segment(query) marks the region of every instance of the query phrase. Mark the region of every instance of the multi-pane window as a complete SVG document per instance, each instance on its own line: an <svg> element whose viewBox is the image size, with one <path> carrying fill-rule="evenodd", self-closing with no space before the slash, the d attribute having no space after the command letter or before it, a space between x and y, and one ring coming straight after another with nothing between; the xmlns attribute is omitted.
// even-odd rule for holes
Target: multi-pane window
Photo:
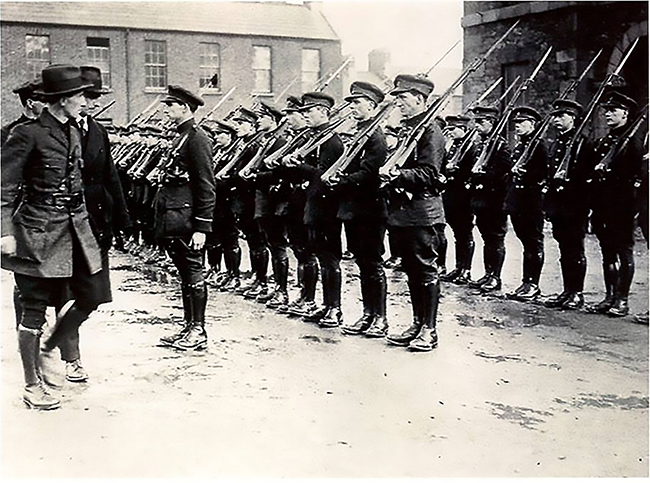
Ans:
<svg viewBox="0 0 650 483"><path fill-rule="evenodd" d="M102 83L103 87L111 87L110 51L110 42L108 38L101 38L87 37L87 50L88 64L96 67L100 69L102 77Z"/></svg>
<svg viewBox="0 0 650 483"><path fill-rule="evenodd" d="M166 45L165 41L145 40L145 87L152 88L167 88L167 72Z"/></svg>
<svg viewBox="0 0 650 483"><path fill-rule="evenodd" d="M29 77L35 79L40 79L41 71L50 64L50 55L49 36L45 35L25 35L27 71Z"/></svg>
<svg viewBox="0 0 650 483"><path fill-rule="evenodd" d="M219 89L220 85L219 81L220 75L220 45L216 43L200 43L200 80L199 84L200 88L204 88L208 86L212 78L217 74L216 83L210 88Z"/></svg>
<svg viewBox="0 0 650 483"><path fill-rule="evenodd" d="M254 74L254 92L259 93L270 93L272 89L271 66L271 48L267 46L253 46L253 64L252 66Z"/></svg>
<svg viewBox="0 0 650 483"><path fill-rule="evenodd" d="M302 49L302 92L307 92L313 90L316 83L320 77L320 51L316 49Z"/></svg>

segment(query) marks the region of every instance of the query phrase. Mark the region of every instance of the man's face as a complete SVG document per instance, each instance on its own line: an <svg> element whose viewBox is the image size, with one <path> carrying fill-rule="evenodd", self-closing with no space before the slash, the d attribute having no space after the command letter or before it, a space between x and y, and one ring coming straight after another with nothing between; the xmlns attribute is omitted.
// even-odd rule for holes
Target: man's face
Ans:
<svg viewBox="0 0 650 483"><path fill-rule="evenodd" d="M61 105L64 113L69 119L77 119L80 115L81 111L85 109L86 105L86 100L82 91L72 96L63 98L61 101Z"/></svg>
<svg viewBox="0 0 650 483"><path fill-rule="evenodd" d="M254 127L253 126L250 122L242 120L237 120L235 125L237 132L238 137L242 137L246 136L254 131Z"/></svg>
<svg viewBox="0 0 650 483"><path fill-rule="evenodd" d="M268 131L274 128L275 126L275 122L273 117L266 115L262 115L257 119L258 128L263 131Z"/></svg>
<svg viewBox="0 0 650 483"><path fill-rule="evenodd" d="M352 113L353 117L358 121L366 120L371 118L376 106L373 102L368 99L364 97L356 98L351 100Z"/></svg>
<svg viewBox="0 0 650 483"><path fill-rule="evenodd" d="M328 121L328 119L324 109L318 106L314 106L302 112L309 127L316 127L321 125Z"/></svg>
<svg viewBox="0 0 650 483"><path fill-rule="evenodd" d="M99 96L92 95L85 92L84 96L86 101L86 106L81 110L80 115L85 116L89 115L92 116L94 112L98 110L99 104Z"/></svg>
<svg viewBox="0 0 650 483"><path fill-rule="evenodd" d="M231 141L231 136L229 133L225 132L218 132L216 136L215 141L217 147L225 147L229 145Z"/></svg>
<svg viewBox="0 0 650 483"><path fill-rule="evenodd" d="M306 122L304 116L299 112L295 111L293 112L289 112L286 116L290 127L294 129L299 129L305 126Z"/></svg>
<svg viewBox="0 0 650 483"><path fill-rule="evenodd" d="M477 131L481 134L489 134L491 131L493 127L493 122L491 119L487 118L478 118L474 121Z"/></svg>
<svg viewBox="0 0 650 483"><path fill-rule="evenodd" d="M448 131L451 137L451 138L456 139L462 138L465 134L466 132L464 128L458 125L452 125L449 129Z"/></svg>
<svg viewBox="0 0 650 483"><path fill-rule="evenodd" d="M566 132L574 127L575 119L573 116L566 112L562 112L553 115L552 120L554 127L561 132Z"/></svg>
<svg viewBox="0 0 650 483"><path fill-rule="evenodd" d="M535 125L534 127L534 122L528 119L516 121L514 125L515 134L518 136L524 136L533 132Z"/></svg>
<svg viewBox="0 0 650 483"><path fill-rule="evenodd" d="M396 95L396 102L397 106L401 113L405 117L411 117L416 114L419 113L423 104L421 97L407 91L408 92L403 92Z"/></svg>
<svg viewBox="0 0 650 483"><path fill-rule="evenodd" d="M173 122L177 123L182 120L186 117L186 113L187 107L182 104L174 102L165 102L163 111Z"/></svg>
<svg viewBox="0 0 650 483"><path fill-rule="evenodd" d="M626 109L615 107L607 107L603 109L603 115L605 119L607 126L611 128L615 128L623 125L627 122L628 116L628 112Z"/></svg>

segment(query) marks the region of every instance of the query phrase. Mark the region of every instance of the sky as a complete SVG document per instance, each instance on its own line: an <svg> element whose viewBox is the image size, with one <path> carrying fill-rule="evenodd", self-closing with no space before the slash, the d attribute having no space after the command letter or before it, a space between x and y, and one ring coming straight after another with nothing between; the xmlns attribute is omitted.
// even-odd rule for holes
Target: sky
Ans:
<svg viewBox="0 0 650 483"><path fill-rule="evenodd" d="M326 17L341 39L343 55L354 55L357 70L367 70L367 53L376 48L387 49L391 55L391 62L395 65L414 67L424 71L430 67L456 42L462 39L462 29L460 25L463 8L463 0L325 0L321 8ZM441 68L462 69L462 43L440 64Z"/></svg>

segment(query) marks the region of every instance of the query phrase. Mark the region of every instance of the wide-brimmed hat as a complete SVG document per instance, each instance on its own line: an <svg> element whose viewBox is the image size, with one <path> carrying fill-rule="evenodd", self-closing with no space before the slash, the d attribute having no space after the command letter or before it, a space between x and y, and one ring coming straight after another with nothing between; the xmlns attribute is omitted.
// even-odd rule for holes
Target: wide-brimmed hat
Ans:
<svg viewBox="0 0 650 483"><path fill-rule="evenodd" d="M35 91L36 94L48 97L63 95L72 95L82 91L92 86L82 78L80 69L76 66L65 64L55 64L47 67L41 72L42 80L42 85L40 90Z"/></svg>
<svg viewBox="0 0 650 483"><path fill-rule="evenodd" d="M86 83L90 83L92 85L84 92L98 96L108 94L110 90L102 86L102 78L101 71L99 68L92 66L81 66L80 69L82 78Z"/></svg>

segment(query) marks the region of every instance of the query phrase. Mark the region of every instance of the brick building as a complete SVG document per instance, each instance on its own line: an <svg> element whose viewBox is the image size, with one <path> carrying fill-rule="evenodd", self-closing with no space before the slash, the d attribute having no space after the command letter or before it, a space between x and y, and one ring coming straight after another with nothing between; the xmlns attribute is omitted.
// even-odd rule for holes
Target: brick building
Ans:
<svg viewBox="0 0 650 483"><path fill-rule="evenodd" d="M546 114L550 104L570 81L577 77L601 47L603 52L588 77L579 87L573 98L586 105L606 75L614 70L635 39L640 40L622 72L628 92L642 105L648 100L648 3L629 1L548 1L526 2L465 1L462 22L464 30L464 64L467 65L484 52L517 20L522 21L480 70L464 84L464 100L466 104L475 99L499 76L505 76L502 89L518 76L527 77L548 48L552 46L553 51L531 88L524 94L519 103L526 103ZM600 135L604 129L600 116L595 115L592 135Z"/></svg>
<svg viewBox="0 0 650 483"><path fill-rule="evenodd" d="M105 100L115 99L116 103L107 114L117 124L123 124L144 109L172 84L179 84L198 92L214 74L218 74L218 86L200 90L207 104L199 114L215 105L231 87L238 86L233 95L216 113L223 115L241 103L249 104L251 93L270 101L284 101L276 98L309 90L317 78L336 69L342 62L340 40L325 18L313 4L291 4L280 2L4 2L0 3L0 17L2 101L2 125L20 115L19 100L10 91L25 80L38 76L43 67L56 63L71 63L77 65L95 65L101 69L104 81L112 90ZM325 91L340 99L342 92L341 80L337 77Z"/></svg>

